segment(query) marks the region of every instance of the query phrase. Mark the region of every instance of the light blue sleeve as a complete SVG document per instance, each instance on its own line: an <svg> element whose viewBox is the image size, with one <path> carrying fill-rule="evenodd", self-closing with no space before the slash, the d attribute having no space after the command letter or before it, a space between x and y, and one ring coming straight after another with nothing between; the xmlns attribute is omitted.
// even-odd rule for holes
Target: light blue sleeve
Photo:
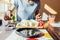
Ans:
<svg viewBox="0 0 60 40"><path fill-rule="evenodd" d="M18 0L14 0L14 5L17 9L19 5L18 4Z"/></svg>

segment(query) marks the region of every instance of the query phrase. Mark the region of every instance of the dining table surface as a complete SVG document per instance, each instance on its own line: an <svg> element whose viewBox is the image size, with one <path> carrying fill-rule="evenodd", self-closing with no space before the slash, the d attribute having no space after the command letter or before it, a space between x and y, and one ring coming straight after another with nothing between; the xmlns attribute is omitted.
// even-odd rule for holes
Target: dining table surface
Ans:
<svg viewBox="0 0 60 40"><path fill-rule="evenodd" d="M16 34L16 29L10 30L6 27L2 26L0 28L0 40L28 40L28 38L23 37ZM49 32L51 31L47 29L51 28L52 29L50 26L49 28L50 24L48 27L48 28L35 27L29 27L32 28L37 28L42 32L44 33L44 36L37 38L35 39L40 40L55 40L53 36L52 37L52 33ZM25 28L27 27L22 27ZM27 28L29 28L28 26ZM2 29L2 30L1 31L1 29ZM9 30L6 30L7 29ZM55 38L56 38L56 37L55 36Z"/></svg>

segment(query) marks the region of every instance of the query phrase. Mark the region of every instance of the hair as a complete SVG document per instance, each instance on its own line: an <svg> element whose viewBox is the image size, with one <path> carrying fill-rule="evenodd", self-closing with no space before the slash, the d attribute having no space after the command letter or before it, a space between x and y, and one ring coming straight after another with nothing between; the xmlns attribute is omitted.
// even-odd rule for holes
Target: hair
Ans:
<svg viewBox="0 0 60 40"><path fill-rule="evenodd" d="M38 4L38 5L35 12L34 13L34 18L35 20L35 16L40 13L40 0L31 0L32 1L33 1ZM30 0L29 0L29 1L30 1Z"/></svg>
<svg viewBox="0 0 60 40"><path fill-rule="evenodd" d="M37 14L38 16L38 14L43 15L39 13L41 12L38 10L37 10L34 15L35 19Z"/></svg>
<svg viewBox="0 0 60 40"><path fill-rule="evenodd" d="M38 9L35 13L35 17L39 12L39 10Z"/></svg>

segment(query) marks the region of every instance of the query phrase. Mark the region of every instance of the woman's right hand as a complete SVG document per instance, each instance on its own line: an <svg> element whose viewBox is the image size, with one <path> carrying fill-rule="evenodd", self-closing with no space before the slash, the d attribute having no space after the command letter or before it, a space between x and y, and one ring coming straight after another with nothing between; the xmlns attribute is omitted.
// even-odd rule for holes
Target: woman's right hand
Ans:
<svg viewBox="0 0 60 40"><path fill-rule="evenodd" d="M36 17L36 21L38 21L38 23L41 19L41 18L40 14L37 14Z"/></svg>

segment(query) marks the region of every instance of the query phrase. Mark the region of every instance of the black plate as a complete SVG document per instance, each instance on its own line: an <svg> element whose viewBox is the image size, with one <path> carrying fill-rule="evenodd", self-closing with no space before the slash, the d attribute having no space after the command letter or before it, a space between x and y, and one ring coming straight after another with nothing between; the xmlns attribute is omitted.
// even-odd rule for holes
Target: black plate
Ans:
<svg viewBox="0 0 60 40"><path fill-rule="evenodd" d="M17 35L29 38L34 38L41 37L39 35L40 33L36 35L28 36L30 35L26 36L21 33L20 32L24 30L33 30L33 33L37 31L41 32L38 30L40 29L32 28L20 28L16 30L16 33Z"/></svg>

